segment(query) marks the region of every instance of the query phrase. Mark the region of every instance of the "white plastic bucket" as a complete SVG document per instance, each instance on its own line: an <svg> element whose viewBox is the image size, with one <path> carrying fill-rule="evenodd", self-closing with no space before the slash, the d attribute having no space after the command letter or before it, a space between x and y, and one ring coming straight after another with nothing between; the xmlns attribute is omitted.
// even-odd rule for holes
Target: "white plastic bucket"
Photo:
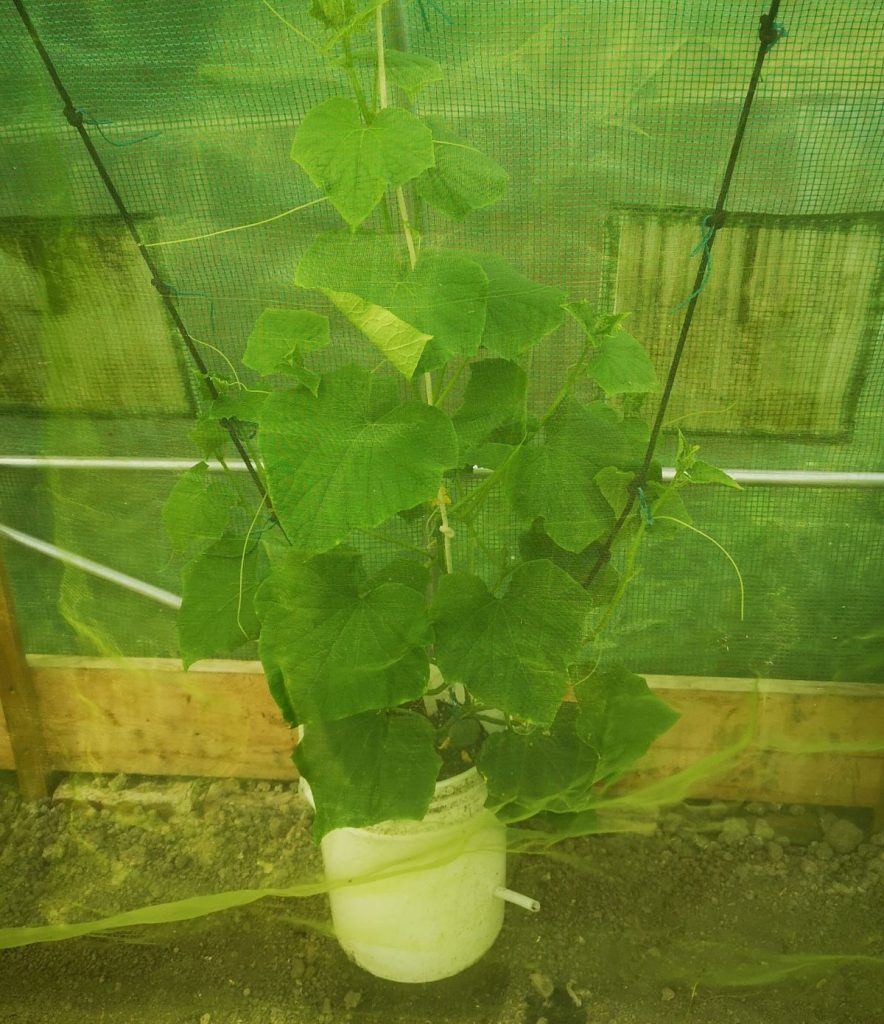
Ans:
<svg viewBox="0 0 884 1024"><path fill-rule="evenodd" d="M506 829L484 806L487 788L474 768L438 783L428 812L422 821L389 821L365 828L340 828L329 833L320 841L335 932L341 946L356 963L379 978L417 984L455 975L480 959L494 942L503 924L504 902L494 891L506 885ZM301 779L302 792L313 805L309 784Z"/></svg>

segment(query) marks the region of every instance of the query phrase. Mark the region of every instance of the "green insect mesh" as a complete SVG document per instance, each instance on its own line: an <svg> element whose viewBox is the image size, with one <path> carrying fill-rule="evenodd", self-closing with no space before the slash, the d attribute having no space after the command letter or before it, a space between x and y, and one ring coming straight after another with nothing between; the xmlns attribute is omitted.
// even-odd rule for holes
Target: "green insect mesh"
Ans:
<svg viewBox="0 0 884 1024"><path fill-rule="evenodd" d="M401 0L385 7L389 45L438 61L445 73L413 102L498 162L511 176L504 200L461 221L424 210L423 237L442 248L499 252L529 278L622 312L665 380L701 260L709 258L660 435L658 461L673 467L679 431L745 488L696 488L689 507L696 532L666 521L649 524L632 585L609 627L606 643L650 676L740 680L740 713L665 779L644 778L634 796L615 796L584 839L549 846L541 833L517 829L510 842L521 887L542 889L557 915L542 933L528 916L504 934L502 952L437 994L431 1018L414 992L393 994L332 951L321 875L285 748L257 756L247 728L223 751L210 735L180 745L207 754L205 772L164 771L161 754L131 747L115 786L79 773L45 814L18 804L8 775L0 802L1 949L0 1012L9 1021L240 1021L291 1024L310 1020L619 1021L621 991L634 985L638 1020L876 1020L882 956L880 847L869 816L838 817L865 835L860 844L826 838L835 821L780 802L742 817L713 798L723 771L738 779L721 798L740 802L739 767L758 745L828 758L829 778L852 771L847 754L881 763L881 702L869 699L860 738L820 724L810 737L762 736L766 698L754 679L838 686L884 683L882 472L884 215L884 8L875 0L782 0L735 162L728 167L758 48L759 5L747 0ZM75 657L113 667L128 736L137 737L145 659L177 659L180 569L161 516L178 475L219 441L197 418L208 402L199 369L261 387L240 360L257 317L269 306L329 310L319 295L294 287L294 267L314 235L341 222L290 156L292 137L307 109L347 88L346 73L303 39L319 33L305 0L229 0L212 3L14 0L0 11L0 544L24 649L45 672ZM538 402L549 401L578 350L567 329L541 342L529 367ZM202 707L209 721L243 713L241 690L215 689L194 673L175 708ZM71 675L46 742L63 748L73 716L97 713L92 683ZM343 322L313 368L377 364L377 352ZM107 772L98 730L62 770ZM261 499L245 466L232 473L246 528ZM720 915L690 911L709 878L724 878ZM738 886L758 883L759 902L793 889L788 909L741 903ZM709 251L709 221L726 173L731 175L723 223ZM41 995L21 983L43 970L52 982ZM171 995L144 996L154 970ZM832 805L821 768L814 804ZM414 524L399 522L396 543L414 541ZM187 732L187 719L170 715L166 733ZM617 869L632 859L637 874L630 885ZM323 989L315 970L345 979ZM173 961L188 965L176 988ZM669 919L660 892L678 903ZM365 555L389 553L374 540Z"/></svg>

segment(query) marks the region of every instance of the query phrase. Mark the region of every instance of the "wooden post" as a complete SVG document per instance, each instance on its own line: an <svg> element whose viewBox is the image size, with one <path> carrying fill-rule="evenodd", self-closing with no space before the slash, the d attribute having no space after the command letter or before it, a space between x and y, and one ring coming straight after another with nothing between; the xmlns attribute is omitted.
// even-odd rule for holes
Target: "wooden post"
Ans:
<svg viewBox="0 0 884 1024"><path fill-rule="evenodd" d="M51 768L45 746L37 697L16 624L9 585L2 559L0 557L0 703L6 722L21 793L26 799L45 799L51 792Z"/></svg>

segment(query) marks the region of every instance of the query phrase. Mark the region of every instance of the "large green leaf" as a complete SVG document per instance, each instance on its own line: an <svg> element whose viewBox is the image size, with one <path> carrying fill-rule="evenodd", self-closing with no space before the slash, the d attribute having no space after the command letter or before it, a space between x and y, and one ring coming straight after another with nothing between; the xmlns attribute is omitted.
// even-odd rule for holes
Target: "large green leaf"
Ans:
<svg viewBox="0 0 884 1024"><path fill-rule="evenodd" d="M511 575L504 595L494 596L479 577L458 573L442 576L430 611L436 634L435 657L444 678L451 683L462 682L474 696L487 705L534 722L550 724L567 689L567 666L579 650L585 617L589 606L585 593L566 573L547 560L522 563Z"/></svg>
<svg viewBox="0 0 884 1024"><path fill-rule="evenodd" d="M542 516L545 531L558 545L576 553L603 536L613 524L612 512L594 478L600 469L612 464L624 468L635 468L641 463L647 436L647 426L637 419L622 419L615 410L601 402L584 405L574 400L565 400L544 427L543 444L522 448L514 459L507 480L513 507L522 518L532 521Z"/></svg>
<svg viewBox="0 0 884 1024"><path fill-rule="evenodd" d="M428 659L420 645L427 643L429 627L425 605L413 588L394 581L368 587L361 571L361 556L354 552L339 550L305 561L294 552L276 566L260 590L256 604L262 623L260 645L262 661L281 670L289 702L301 722L338 719L375 709L394 706L419 697L425 689L429 674Z"/></svg>
<svg viewBox="0 0 884 1024"><path fill-rule="evenodd" d="M456 219L462 219L474 210L491 205L503 196L510 177L499 164L449 131L441 119L434 117L424 119L432 131L435 149L435 164L418 177L414 186L419 195L431 206Z"/></svg>
<svg viewBox="0 0 884 1024"><path fill-rule="evenodd" d="M583 741L574 730L574 707L562 706L550 730L519 733L508 730L490 735L481 748L477 766L487 782L489 794L487 805L505 821L521 821L542 812L567 813L584 811L594 803L591 787L597 773L598 753Z"/></svg>
<svg viewBox="0 0 884 1024"><path fill-rule="evenodd" d="M525 435L525 400L528 381L523 370L517 364L501 359L487 359L470 364L470 374L462 404L454 415L452 420L460 442L460 463L465 465L476 460L479 447L487 442L519 444Z"/></svg>
<svg viewBox="0 0 884 1024"><path fill-rule="evenodd" d="M281 374L296 376L295 364L305 354L324 347L330 343L329 321L326 317L308 310L284 309L267 309L262 312L248 340L242 362L262 375Z"/></svg>
<svg viewBox="0 0 884 1024"><path fill-rule="evenodd" d="M309 726L295 753L296 766L310 784L316 808L312 834L317 843L328 831L342 827L364 827L387 820L404 819L419 820L426 814L432 798L441 761L434 748L433 728L427 719L417 714L368 712L355 717Z"/></svg>
<svg viewBox="0 0 884 1024"><path fill-rule="evenodd" d="M258 541L238 536L226 536L185 566L183 573L182 605L178 617L180 651L185 669L199 659L225 656L234 652L246 642L257 638L259 626L254 606L254 598L264 564Z"/></svg>
<svg viewBox="0 0 884 1024"><path fill-rule="evenodd" d="M298 262L294 280L297 287L353 294L372 304L383 306L389 305L395 287L408 272L408 266L401 254L401 239L392 235L364 230L353 233L341 230L320 233L316 235Z"/></svg>
<svg viewBox="0 0 884 1024"><path fill-rule="evenodd" d="M511 360L530 348L560 325L564 316L565 293L558 289L534 282L519 273L500 257L469 252L465 254L481 266L488 278L488 301L482 344L488 350Z"/></svg>
<svg viewBox="0 0 884 1024"><path fill-rule="evenodd" d="M196 557L220 539L225 533L233 500L233 493L228 481L210 472L207 463L200 462L180 476L171 491L162 511L163 521L174 550L188 558Z"/></svg>
<svg viewBox="0 0 884 1024"><path fill-rule="evenodd" d="M264 461L272 504L295 550L319 554L344 540L355 529L376 527L400 511L435 497L444 471L457 463L457 439L450 420L440 409L412 400L382 411L373 409L373 374L356 367L347 367L324 376L316 397L303 390L271 394L265 404L259 429L259 445Z"/></svg>
<svg viewBox="0 0 884 1024"><path fill-rule="evenodd" d="M307 173L315 184L324 191L344 219L354 228L367 218L379 202L388 186L399 187L434 164L432 133L419 119L405 110L390 108L381 111L369 125L363 125L357 103L337 96L320 104L307 113L294 138L290 155Z"/></svg>
<svg viewBox="0 0 884 1024"><path fill-rule="evenodd" d="M466 358L475 355L482 341L486 315L488 280L482 268L474 261L457 254L438 250L423 250L413 271L398 284L391 299L391 308L404 319L432 336L425 349L420 366L422 371L439 368L454 356Z"/></svg>
<svg viewBox="0 0 884 1024"><path fill-rule="evenodd" d="M654 367L646 351L635 338L620 329L599 341L597 349L587 365L587 374L600 385L608 396L630 393L644 393L655 391L659 385Z"/></svg>
<svg viewBox="0 0 884 1024"><path fill-rule="evenodd" d="M653 694L643 678L619 667L590 671L576 682L574 688L580 710L577 725L578 734L599 752L598 780L607 779L620 774L645 753L656 738L666 732L681 715Z"/></svg>

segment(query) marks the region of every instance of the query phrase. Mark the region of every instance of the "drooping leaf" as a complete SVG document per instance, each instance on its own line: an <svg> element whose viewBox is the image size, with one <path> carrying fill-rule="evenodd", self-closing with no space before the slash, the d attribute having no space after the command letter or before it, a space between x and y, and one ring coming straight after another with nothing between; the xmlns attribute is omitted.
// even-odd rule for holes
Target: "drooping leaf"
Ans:
<svg viewBox="0 0 884 1024"><path fill-rule="evenodd" d="M435 164L420 175L415 182L415 190L427 204L455 219L462 219L473 211L490 205L499 200L506 191L509 175L500 165L479 150L467 144L446 128L444 121L435 117L429 117L425 119L432 132L435 149Z"/></svg>
<svg viewBox="0 0 884 1024"><path fill-rule="evenodd" d="M457 440L449 418L439 409L411 400L376 415L372 410L373 374L356 367L347 367L324 376L316 397L302 390L271 394L263 409L258 442L264 460L272 504L295 550L319 554L344 540L353 529L376 527L398 512L435 497L444 471L457 463Z"/></svg>
<svg viewBox="0 0 884 1024"><path fill-rule="evenodd" d="M364 221L376 207L388 186L398 187L434 164L432 133L417 117L402 109L390 108L381 111L368 126L363 124L357 103L337 96L320 104L308 112L296 133L291 152L291 158L303 168L317 186L324 191L344 219L354 228Z"/></svg>
<svg viewBox="0 0 884 1024"><path fill-rule="evenodd" d="M532 281L521 274L500 257L484 254L464 253L481 266L488 278L487 309L482 344L488 350L509 359L513 359L530 348L560 325L564 316L563 302L566 296L560 290Z"/></svg>
<svg viewBox="0 0 884 1024"><path fill-rule="evenodd" d="M310 723L348 717L369 710L395 706L422 695L429 675L428 659L421 647L428 639L428 622L425 604L411 587L398 582L381 583L368 589L361 568L361 556L354 552L339 549L306 561L295 552L276 566L260 590L256 602L262 624L260 646L262 661L280 669L289 701L301 722Z"/></svg>
<svg viewBox="0 0 884 1024"><path fill-rule="evenodd" d="M481 446L487 443L520 443L525 434L525 400L528 381L523 370L516 364L504 359L489 359L472 363L462 404L452 418L460 443L460 464L478 462L477 454Z"/></svg>
<svg viewBox="0 0 884 1024"><path fill-rule="evenodd" d="M420 54L385 47L384 55L387 77L412 99L426 86L443 79L443 69L437 62ZM349 57L355 65L373 68L377 65L377 54L375 49L355 50Z"/></svg>
<svg viewBox="0 0 884 1024"><path fill-rule="evenodd" d="M246 350L242 358L242 363L263 375L279 374L296 375L295 365L304 354L323 348L331 342L328 318L308 310L282 309L268 309L262 312L248 339Z"/></svg>
<svg viewBox="0 0 884 1024"><path fill-rule="evenodd" d="M611 780L628 768L647 751L655 739L671 728L681 715L650 691L643 677L631 673L620 666L588 672L575 682L574 689L580 710L576 726L579 736L598 751L599 759L596 780Z"/></svg>
<svg viewBox="0 0 884 1024"><path fill-rule="evenodd" d="M206 462L200 462L179 477L172 489L162 511L163 521L174 551L189 558L195 557L210 547L224 535L228 523L233 497L229 483L210 472Z"/></svg>
<svg viewBox="0 0 884 1024"><path fill-rule="evenodd" d="M479 577L458 573L442 576L430 611L435 631L435 655L443 676L449 683L462 682L473 695L487 705L536 723L550 724L567 688L567 666L579 649L588 602L584 591L564 572L548 560L522 563L511 575L505 592L499 597L491 593Z"/></svg>
<svg viewBox="0 0 884 1024"><path fill-rule="evenodd" d="M296 285L322 290L406 376L411 376L420 361L420 370L436 368L453 355L468 357L474 355L482 342L488 286L485 272L473 259L443 250L423 250L413 271L397 259L395 242L387 236L364 232L352 235L340 231L319 235L303 255L296 272Z"/></svg>
<svg viewBox="0 0 884 1024"><path fill-rule="evenodd" d="M646 351L636 339L622 330L617 330L612 335L604 337L599 341L597 350L587 365L587 374L600 385L608 396L651 392L659 388L656 372Z"/></svg>
<svg viewBox="0 0 884 1024"><path fill-rule="evenodd" d="M602 556L601 545L594 542L579 552L571 552L559 546L545 532L537 519L528 531L519 537L519 551L524 560L549 559L566 572L584 588L591 603L595 605L605 604L613 597L619 583L619 574L610 561ZM589 577L600 557L604 558L601 567L590 584Z"/></svg>
<svg viewBox="0 0 884 1024"><path fill-rule="evenodd" d="M225 536L186 565L183 571L182 605L178 617L180 651L185 669L199 659L225 656L233 653L246 642L257 638L259 626L253 602L263 565L260 546L256 540L238 536Z"/></svg>
<svg viewBox="0 0 884 1024"><path fill-rule="evenodd" d="M599 470L611 464L621 468L637 468L643 456L647 438L647 427L640 420L620 417L617 411L601 402L584 405L574 400L565 400L544 427L544 444L522 448L513 461L507 482L513 507L528 522L542 516L545 531L559 546L576 553L603 536L613 524L613 513L594 479Z"/></svg>
<svg viewBox="0 0 884 1024"><path fill-rule="evenodd" d="M491 734L479 752L478 767L487 783L489 792L487 806L506 822L517 822L542 812L569 813L585 811L593 802L591 787L597 773L598 753L578 736L574 726L575 710L572 706L562 705L550 730L536 730L523 734L509 730Z"/></svg>
<svg viewBox="0 0 884 1024"><path fill-rule="evenodd" d="M427 343L433 337L418 330L398 317L386 308L367 302L356 295L328 290L324 293L333 303L382 353L395 367L409 379L413 376Z"/></svg>
<svg viewBox="0 0 884 1024"><path fill-rule="evenodd" d="M434 748L433 728L427 718L413 713L389 715L377 712L368 712L351 718L315 724L307 728L303 739L296 749L295 760L298 769L310 784L316 808L312 834L316 842L333 829L343 827L363 827L389 820L403 819L420 820L426 813L432 798L441 761Z"/></svg>

